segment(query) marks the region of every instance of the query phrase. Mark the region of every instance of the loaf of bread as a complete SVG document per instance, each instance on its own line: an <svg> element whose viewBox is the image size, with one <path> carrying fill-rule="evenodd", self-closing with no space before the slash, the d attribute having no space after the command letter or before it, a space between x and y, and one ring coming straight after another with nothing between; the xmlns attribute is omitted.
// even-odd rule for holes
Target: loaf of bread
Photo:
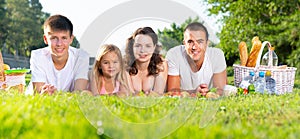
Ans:
<svg viewBox="0 0 300 139"><path fill-rule="evenodd" d="M241 64L239 65L243 66L246 66L247 61L248 57L248 52L246 43L243 41L241 42L240 43L238 47L239 47L239 51Z"/></svg>
<svg viewBox="0 0 300 139"><path fill-rule="evenodd" d="M247 61L246 66L249 67L255 67L259 52L262 46L262 44L260 40L259 41L259 37L255 36L252 40L252 47Z"/></svg>

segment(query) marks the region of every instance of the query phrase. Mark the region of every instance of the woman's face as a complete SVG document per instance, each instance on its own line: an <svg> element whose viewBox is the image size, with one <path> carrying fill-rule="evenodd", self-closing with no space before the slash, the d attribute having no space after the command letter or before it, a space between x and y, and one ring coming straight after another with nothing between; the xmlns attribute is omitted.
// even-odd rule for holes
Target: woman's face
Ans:
<svg viewBox="0 0 300 139"><path fill-rule="evenodd" d="M151 58L156 46L153 43L153 41L151 37L147 35L140 34L136 36L135 39L133 46L133 50L134 56L138 62L146 62L150 61Z"/></svg>
<svg viewBox="0 0 300 139"><path fill-rule="evenodd" d="M120 72L121 64L119 60L118 55L114 52L109 52L103 56L100 62L101 68L104 76L107 77L114 77Z"/></svg>

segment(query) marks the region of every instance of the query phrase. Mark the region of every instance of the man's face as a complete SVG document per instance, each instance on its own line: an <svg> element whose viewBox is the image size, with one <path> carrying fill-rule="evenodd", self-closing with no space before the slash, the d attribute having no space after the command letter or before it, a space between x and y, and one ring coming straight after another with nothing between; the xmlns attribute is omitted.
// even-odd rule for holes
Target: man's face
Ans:
<svg viewBox="0 0 300 139"><path fill-rule="evenodd" d="M202 59L203 61L205 54L205 53L208 43L207 41L205 32L200 30L198 31L194 31L186 30L184 33L184 40L183 42L185 46L185 49L189 57L196 63L200 60Z"/></svg>
<svg viewBox="0 0 300 139"><path fill-rule="evenodd" d="M70 31L63 31L65 30L59 31L54 31L48 27L47 26L44 30L44 42L50 46L52 55L56 56L57 57L63 57L68 56L68 52L69 46L72 42L74 37L70 35Z"/></svg>

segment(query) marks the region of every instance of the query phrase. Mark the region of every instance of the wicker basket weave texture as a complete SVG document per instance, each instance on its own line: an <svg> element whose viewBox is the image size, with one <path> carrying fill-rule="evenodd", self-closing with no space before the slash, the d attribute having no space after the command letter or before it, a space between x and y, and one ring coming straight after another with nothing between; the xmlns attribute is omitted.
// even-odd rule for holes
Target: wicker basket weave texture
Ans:
<svg viewBox="0 0 300 139"><path fill-rule="evenodd" d="M248 67L242 66L235 64L233 65L234 73L234 85L238 87L242 80L243 79L247 76L248 76L250 71L254 71L257 78L259 71L267 72L265 71L271 71L271 77L275 79L276 83L276 88L277 94L282 94L293 91L295 76L297 68L293 67L287 67L283 69L279 69L278 67L274 66L266 66L260 65L261 56L264 48L267 44L268 48L269 52L270 51L271 45L268 41L263 42L263 43L256 62L256 66L254 67ZM269 57L270 60L272 60L272 57Z"/></svg>

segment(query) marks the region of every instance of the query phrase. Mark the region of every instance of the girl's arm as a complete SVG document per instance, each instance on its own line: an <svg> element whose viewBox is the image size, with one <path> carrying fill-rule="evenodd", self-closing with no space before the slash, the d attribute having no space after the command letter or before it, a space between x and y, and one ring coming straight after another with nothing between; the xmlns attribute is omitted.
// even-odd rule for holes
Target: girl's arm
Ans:
<svg viewBox="0 0 300 139"><path fill-rule="evenodd" d="M89 71L89 86L88 90L92 92L93 95L98 95L98 93L99 95L98 90L95 78L93 71L91 71L93 70Z"/></svg>
<svg viewBox="0 0 300 139"><path fill-rule="evenodd" d="M124 72L124 80L122 85L121 83L120 90L121 94L125 94L124 93L128 95L130 95L134 93L133 84L132 86L131 78L128 72Z"/></svg>

